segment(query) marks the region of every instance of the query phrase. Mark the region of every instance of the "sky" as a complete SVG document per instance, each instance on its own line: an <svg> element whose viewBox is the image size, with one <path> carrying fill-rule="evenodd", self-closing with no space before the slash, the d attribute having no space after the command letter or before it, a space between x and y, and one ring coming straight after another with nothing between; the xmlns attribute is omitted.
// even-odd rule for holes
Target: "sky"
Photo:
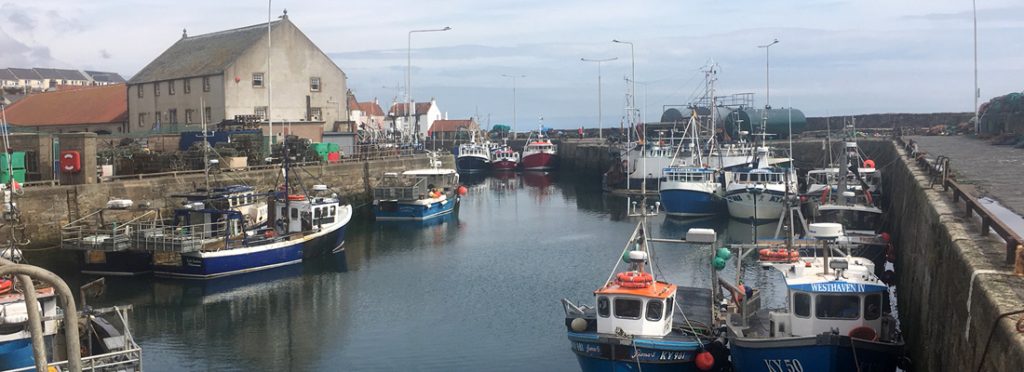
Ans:
<svg viewBox="0 0 1024 372"><path fill-rule="evenodd" d="M765 105L765 49L756 47L778 39L779 43L769 48L771 106L794 107L811 116L896 112L973 112L973 66L972 1L934 0L646 1L563 0L559 1L389 1L275 0L270 7L275 19L286 8L290 19L347 73L349 86L360 101L379 99L385 110L394 99L404 100L408 31L452 27L451 31L412 34L412 95L418 102L436 98L440 109L452 119L474 117L484 126L515 123L519 129L535 128L543 120L544 126L566 128L598 126L597 65L579 59L618 58L601 66L602 126L618 126L626 110L627 80L635 64L636 104L648 121L657 121L666 106L687 104L704 91L703 68L713 62L718 65L716 96L753 92L755 106ZM0 0L0 67L50 67L113 71L129 78L176 41L184 28L192 35L262 23L267 20L267 1L38 0L29 2ZM1024 4L1017 0L978 0L978 78L982 101L1024 88ZM632 58L629 45L612 43L613 38L634 43ZM501 75L518 75L514 96L512 79Z"/></svg>

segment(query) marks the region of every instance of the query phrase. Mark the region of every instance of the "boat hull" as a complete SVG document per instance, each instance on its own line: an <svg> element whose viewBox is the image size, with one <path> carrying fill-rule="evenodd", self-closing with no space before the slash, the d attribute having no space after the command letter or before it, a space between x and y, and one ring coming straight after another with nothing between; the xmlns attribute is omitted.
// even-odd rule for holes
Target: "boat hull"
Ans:
<svg viewBox="0 0 1024 372"><path fill-rule="evenodd" d="M269 269L299 263L308 252L310 256L326 251L340 251L344 243L347 221L334 230L309 238L295 239L290 241L259 246L234 249L217 252L194 252L181 254L181 265L154 265L155 276L190 279L209 279Z"/></svg>
<svg viewBox="0 0 1024 372"><path fill-rule="evenodd" d="M489 170L491 165L489 161L483 157L471 156L461 156L456 159L457 169L462 172L480 172Z"/></svg>
<svg viewBox="0 0 1024 372"><path fill-rule="evenodd" d="M425 205L408 203L375 201L373 208L374 215L377 220L386 221L399 221L406 220L411 221L431 219L452 213L459 202L457 198L432 203Z"/></svg>
<svg viewBox="0 0 1024 372"><path fill-rule="evenodd" d="M571 348L576 355L582 371L665 371L698 371L694 362L694 358L698 350L699 345L695 342L683 347L661 347L659 342L640 339L636 339L634 344L628 345L620 344L618 340L602 339L591 334L579 334L570 332Z"/></svg>
<svg viewBox="0 0 1024 372"><path fill-rule="evenodd" d="M668 215L682 217L696 217L716 215L725 210L725 201L718 195L701 191L680 189L660 190L661 204Z"/></svg>
<svg viewBox="0 0 1024 372"><path fill-rule="evenodd" d="M780 193L773 190L767 190L755 196L746 190L740 190L727 193L725 199L727 203L728 211L731 217L740 220L748 220L752 218L759 221L767 221L778 220L785 210L785 197L784 193Z"/></svg>
<svg viewBox="0 0 1024 372"><path fill-rule="evenodd" d="M732 339L730 348L731 359L737 372L815 371L830 372L891 372L896 370L898 359L902 352L902 344L883 343L852 339L846 336L828 334L812 337L765 339Z"/></svg>
<svg viewBox="0 0 1024 372"><path fill-rule="evenodd" d="M149 274L153 272L152 257L152 253L143 251L119 251L115 252L97 251L84 251L83 256L82 273L85 274L107 276L132 276Z"/></svg>
<svg viewBox="0 0 1024 372"><path fill-rule="evenodd" d="M495 160L491 165L493 170L500 171L508 171L515 170L518 166L518 162L512 160L506 159Z"/></svg>
<svg viewBox="0 0 1024 372"><path fill-rule="evenodd" d="M558 164L558 159L557 155L549 153L534 153L523 156L522 161L522 168L525 170L551 170L556 168Z"/></svg>

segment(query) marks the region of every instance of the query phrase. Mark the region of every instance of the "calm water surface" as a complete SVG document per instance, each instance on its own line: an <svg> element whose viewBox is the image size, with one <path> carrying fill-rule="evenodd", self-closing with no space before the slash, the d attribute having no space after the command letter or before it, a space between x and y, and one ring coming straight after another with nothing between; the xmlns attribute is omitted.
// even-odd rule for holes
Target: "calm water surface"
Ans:
<svg viewBox="0 0 1024 372"><path fill-rule="evenodd" d="M91 301L93 305L134 304L134 333L142 346L147 370L424 370L575 370L579 368L567 342L560 298L592 303L592 293L608 276L636 222L626 215L626 199L601 193L598 180L558 174L526 173L464 179L471 187L457 215L427 223L375 223L366 209L360 210L348 230L345 253L279 269L203 282L186 282L144 278L110 278L105 296ZM708 248L678 245L656 246L657 268L661 275L679 284L706 286L709 279ZM679 238L691 227L715 227L723 242L749 241L753 232L748 224L718 219L679 221L660 216L650 219L653 236ZM747 270L747 283L765 290L769 305L780 306L785 289L776 273ZM55 268L75 285L88 278L75 275L72 261L47 255L33 262ZM758 235L773 235L775 224L759 226ZM722 276L735 277L729 268Z"/></svg>

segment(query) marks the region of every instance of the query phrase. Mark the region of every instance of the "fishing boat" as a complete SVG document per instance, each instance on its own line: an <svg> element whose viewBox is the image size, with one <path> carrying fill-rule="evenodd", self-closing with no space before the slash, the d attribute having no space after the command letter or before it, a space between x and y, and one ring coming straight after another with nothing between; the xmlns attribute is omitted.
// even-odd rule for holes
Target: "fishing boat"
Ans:
<svg viewBox="0 0 1024 372"><path fill-rule="evenodd" d="M866 191L877 201L881 195L882 171L876 168L875 162L864 154L860 149L856 139L857 134L854 125L846 125L847 136L844 142L844 148L840 155L839 164L830 164L826 167L807 171L805 186L805 195L812 197L821 197L824 192L830 191L834 193L841 193L847 191L859 192ZM842 180L846 182L846 187L840 190L836 187L840 180L840 173L846 174ZM829 162L832 158L831 150L829 150Z"/></svg>
<svg viewBox="0 0 1024 372"><path fill-rule="evenodd" d="M18 276L11 279L0 279L0 313L2 317L0 327L0 370L16 369L34 365L34 360L31 335L28 325L29 320L25 294L14 289ZM42 322L42 333L44 341L52 343L53 336L57 334L59 322L57 320L58 312L57 299L54 292L54 288L39 282L35 289L35 294L40 306L40 315L48 320Z"/></svg>
<svg viewBox="0 0 1024 372"><path fill-rule="evenodd" d="M708 359L711 353L704 351L704 345L710 342L683 322L675 323L675 315L680 301L692 299L678 297L678 286L662 280L657 280L647 268L652 264L643 222L639 222L620 257L629 264L626 270L617 273L618 262L604 285L594 291L596 307L576 304L566 298L562 300L568 337L582 371L697 371L696 359Z"/></svg>
<svg viewBox="0 0 1024 372"><path fill-rule="evenodd" d="M303 258L342 251L345 238L345 228L352 218L352 206L343 201L325 185L314 185L308 189L302 186L301 177L291 174L289 156L297 137L289 136L285 139L283 169L284 183L271 195L258 195L250 186L236 185L199 191L181 196L185 198L183 206L174 210L173 219L167 223L151 224L145 223L134 226L134 240L136 249L154 252L154 274L158 276L188 279L209 279L274 268L299 263ZM268 223L260 223L261 213L266 213ZM269 199L269 203L261 208L263 198Z"/></svg>
<svg viewBox="0 0 1024 372"><path fill-rule="evenodd" d="M827 241L837 239L841 234L842 226L830 223L817 223L810 226L811 235L824 242L822 257L802 257L796 250L778 249L761 249L758 254L762 267L774 269L783 275L787 288L785 309L780 311L767 311L747 307L758 294L740 290L736 295L738 311L727 313L727 323L732 361L737 371L895 371L903 348L903 342L895 326L895 319L884 310L883 305L888 288L874 273L874 264L864 258L848 255L832 258Z"/></svg>
<svg viewBox="0 0 1024 372"><path fill-rule="evenodd" d="M132 225L148 221L153 222L160 220L159 211L145 203L135 206L131 199L112 199L107 202L106 206L70 222L61 228L61 249L82 252L82 273L94 275L113 276L131 276L152 273L152 252L131 249Z"/></svg>
<svg viewBox="0 0 1024 372"><path fill-rule="evenodd" d="M797 187L795 171L791 168L784 168L767 165L768 148L762 146L757 148L757 155L753 166L739 169L734 173L731 181L726 185L725 198L730 216L736 219L762 221L778 220L784 214L787 204L786 199L789 194L796 191Z"/></svg>
<svg viewBox="0 0 1024 372"><path fill-rule="evenodd" d="M704 164L703 152L701 148L695 109L685 131L689 139L688 146L681 146L673 158L673 166L664 168L662 172L662 180L659 186L659 191L662 205L669 216L684 217L700 217L716 215L725 210L724 189L720 181L720 172ZM714 139L708 142L710 147L714 147ZM711 126L715 127L713 119ZM688 167L684 164L693 164Z"/></svg>
<svg viewBox="0 0 1024 372"><path fill-rule="evenodd" d="M385 173L373 190L373 212L376 219L381 221L396 220L425 220L451 214L459 204L460 196L465 193L465 187L459 185L459 174L453 169L441 167L441 161L432 159L432 168L405 171L400 174L391 172Z"/></svg>
<svg viewBox="0 0 1024 372"><path fill-rule="evenodd" d="M522 153L521 164L523 170L550 170L554 169L558 166L559 160L556 147L549 139L544 136L542 132L538 132L538 136L532 140L528 138Z"/></svg>
<svg viewBox="0 0 1024 372"><path fill-rule="evenodd" d="M475 141L476 135L474 132L470 142L459 145L456 158L456 166L459 171L464 172L479 172L491 169L491 151L487 143L479 143Z"/></svg>
<svg viewBox="0 0 1024 372"><path fill-rule="evenodd" d="M511 147L506 144L499 147L493 151L492 169L499 171L511 171L518 168L520 161L520 156L519 152L514 151Z"/></svg>

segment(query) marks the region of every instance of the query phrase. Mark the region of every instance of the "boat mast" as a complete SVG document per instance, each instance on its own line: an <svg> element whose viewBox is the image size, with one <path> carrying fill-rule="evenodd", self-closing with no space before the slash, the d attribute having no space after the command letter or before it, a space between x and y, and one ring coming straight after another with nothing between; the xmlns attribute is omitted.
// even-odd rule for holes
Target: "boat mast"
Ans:
<svg viewBox="0 0 1024 372"><path fill-rule="evenodd" d="M203 162L206 191L207 197L211 196L210 185L210 177L209 150L209 139L205 111L201 116L201 121L203 156ZM205 107L204 99L200 96L200 107Z"/></svg>

